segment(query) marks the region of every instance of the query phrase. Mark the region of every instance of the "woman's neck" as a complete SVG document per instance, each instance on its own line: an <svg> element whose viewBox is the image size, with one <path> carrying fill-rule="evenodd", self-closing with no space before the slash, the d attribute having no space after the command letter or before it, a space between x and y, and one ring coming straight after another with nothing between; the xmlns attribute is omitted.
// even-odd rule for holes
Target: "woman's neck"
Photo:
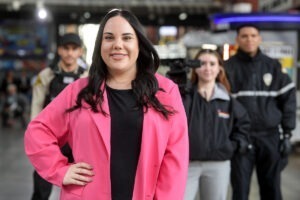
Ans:
<svg viewBox="0 0 300 200"><path fill-rule="evenodd" d="M123 71L121 70L109 70L108 68L109 71L106 82L106 84L110 87L114 89L132 89L132 81L135 80L137 71L136 72L136 68L131 68L133 69Z"/></svg>
<svg viewBox="0 0 300 200"><path fill-rule="evenodd" d="M132 87L132 85L131 84L133 79L125 76L126 77L118 76L119 77L113 76L109 76L106 82L107 85L112 88L117 89L131 89Z"/></svg>
<svg viewBox="0 0 300 200"><path fill-rule="evenodd" d="M213 94L215 85L215 82L204 83L204 82L199 81L198 84L198 91L202 97L206 99L208 101L210 100Z"/></svg>

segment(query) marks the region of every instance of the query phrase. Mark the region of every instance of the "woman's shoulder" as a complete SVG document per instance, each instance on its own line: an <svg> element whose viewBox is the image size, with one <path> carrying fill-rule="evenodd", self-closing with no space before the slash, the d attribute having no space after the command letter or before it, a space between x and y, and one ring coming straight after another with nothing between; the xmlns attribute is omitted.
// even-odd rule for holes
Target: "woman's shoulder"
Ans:
<svg viewBox="0 0 300 200"><path fill-rule="evenodd" d="M80 90L85 87L88 83L88 77L82 77L84 78L80 78L75 81L69 85L71 86L71 87L76 90Z"/></svg>
<svg viewBox="0 0 300 200"><path fill-rule="evenodd" d="M160 88L162 88L167 91L171 89L175 86L176 86L176 83L175 83L170 79L158 73L156 73L155 76L158 82Z"/></svg>

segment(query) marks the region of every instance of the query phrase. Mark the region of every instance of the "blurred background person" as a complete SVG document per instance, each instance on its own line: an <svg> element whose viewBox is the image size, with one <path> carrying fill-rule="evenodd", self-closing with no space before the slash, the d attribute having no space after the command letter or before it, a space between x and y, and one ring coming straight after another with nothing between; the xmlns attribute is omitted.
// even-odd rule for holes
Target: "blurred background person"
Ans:
<svg viewBox="0 0 300 200"><path fill-rule="evenodd" d="M22 70L19 77L19 87L18 91L25 96L28 100L29 101L31 101L31 81L29 76L28 75L26 70Z"/></svg>
<svg viewBox="0 0 300 200"><path fill-rule="evenodd" d="M2 80L0 86L1 86L0 91L0 95L3 97L7 94L8 90L7 90L9 85L12 84L16 86L18 90L20 84L20 80L16 74L16 72L15 71L10 69L10 70L5 71L5 75Z"/></svg>
<svg viewBox="0 0 300 200"><path fill-rule="evenodd" d="M253 146L253 151L245 156L235 155L232 160L232 174L233 200L247 200L249 195L251 178L254 167L256 168L260 195L261 200L282 200L281 187L281 179L280 175L283 168L287 161L287 157L291 149L290 139L292 131L295 127L296 115L296 99L295 86L288 75L283 70L280 63L276 60L269 57L262 53L259 46L262 41L259 30L254 24L242 24L237 29L236 42L238 46L237 53L225 62L225 67L231 86L231 91L236 98L248 111L251 121L250 139Z"/></svg>
<svg viewBox="0 0 300 200"><path fill-rule="evenodd" d="M1 113L2 119L2 127L11 127L16 124L16 120L20 120L22 127L26 127L27 123L25 113L26 110L28 105L28 102L25 96L19 93L18 92L17 86L13 84L8 84L6 94L4 98L4 101Z"/></svg>
<svg viewBox="0 0 300 200"><path fill-rule="evenodd" d="M229 93L230 87L224 71L222 58L218 52L210 49L203 49L197 53L195 59L200 60L200 66L193 69L191 79L192 87L191 92L186 94L184 98L188 118L189 128L190 158L187 186L186 184L185 200L196 200L196 196L199 189L201 200L226 200L228 188L230 180L230 158L236 153L243 155L247 153L248 145L247 135L249 130L250 122L246 110L236 100L231 98Z"/></svg>

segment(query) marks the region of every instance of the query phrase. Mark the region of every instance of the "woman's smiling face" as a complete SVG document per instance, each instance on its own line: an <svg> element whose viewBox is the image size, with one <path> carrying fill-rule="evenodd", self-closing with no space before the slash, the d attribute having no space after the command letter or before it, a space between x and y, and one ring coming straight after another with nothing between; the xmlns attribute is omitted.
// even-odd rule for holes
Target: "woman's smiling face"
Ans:
<svg viewBox="0 0 300 200"><path fill-rule="evenodd" d="M201 67L196 69L196 74L197 74L200 81L208 83L211 82L215 82L216 78L218 75L220 71L220 66L218 60L218 58L214 55L210 53L202 53L198 58L201 62Z"/></svg>
<svg viewBox="0 0 300 200"><path fill-rule="evenodd" d="M106 65L108 70L111 75L118 74L130 73L131 75L136 73L136 62L139 54L139 50L138 39L136 34L134 30L127 20L120 16L115 16L108 20L104 27L101 48L101 55Z"/></svg>

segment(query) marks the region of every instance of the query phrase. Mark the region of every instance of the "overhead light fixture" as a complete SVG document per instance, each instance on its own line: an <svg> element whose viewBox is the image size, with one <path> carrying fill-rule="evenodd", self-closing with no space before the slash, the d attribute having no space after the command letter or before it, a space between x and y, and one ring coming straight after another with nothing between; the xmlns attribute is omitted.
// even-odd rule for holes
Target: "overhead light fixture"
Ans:
<svg viewBox="0 0 300 200"><path fill-rule="evenodd" d="M188 16L187 13L183 12L179 14L178 18L182 21L186 20Z"/></svg>
<svg viewBox="0 0 300 200"><path fill-rule="evenodd" d="M215 24L228 23L232 23L251 22L275 22L294 23L299 23L300 21L300 15L296 14L292 14L272 13L260 13L240 14L235 13L231 14L218 14L214 15L212 19Z"/></svg>
<svg viewBox="0 0 300 200"><path fill-rule="evenodd" d="M217 50L218 46L214 44L202 44L201 48L204 49L206 49Z"/></svg>
<svg viewBox="0 0 300 200"><path fill-rule="evenodd" d="M217 30L222 30L235 29L239 24L244 23L255 23L259 28L264 29L274 29L279 30L290 29L294 29L299 30L300 16L299 14L289 13L223 13L221 14L216 14L211 17L212 22L211 25L212 25L212 29Z"/></svg>
<svg viewBox="0 0 300 200"><path fill-rule="evenodd" d="M7 4L7 10L10 11L17 12L19 11L21 7L24 3L21 3L20 0L15 0L11 1L11 3Z"/></svg>
<svg viewBox="0 0 300 200"><path fill-rule="evenodd" d="M12 9L15 11L19 11L21 6L21 2L17 0L16 0L12 2Z"/></svg>
<svg viewBox="0 0 300 200"><path fill-rule="evenodd" d="M48 16L48 12L45 7L44 4L44 2L42 1L38 1L36 7L37 5L37 15L40 20L46 20Z"/></svg>
<svg viewBox="0 0 300 200"><path fill-rule="evenodd" d="M83 15L85 19L89 19L91 17L91 13L89 12L85 12Z"/></svg>

